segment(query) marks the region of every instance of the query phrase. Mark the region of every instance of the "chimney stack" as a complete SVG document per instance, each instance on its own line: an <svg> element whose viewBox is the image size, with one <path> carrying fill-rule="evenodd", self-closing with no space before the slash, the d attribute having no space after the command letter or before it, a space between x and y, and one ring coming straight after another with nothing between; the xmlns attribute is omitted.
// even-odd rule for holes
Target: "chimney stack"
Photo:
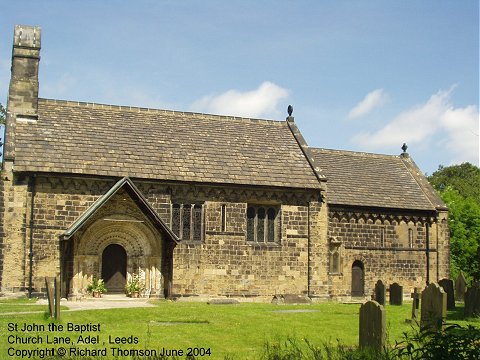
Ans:
<svg viewBox="0 0 480 360"><path fill-rule="evenodd" d="M13 160L15 156L15 134L16 122L21 120L36 121L38 114L38 94L39 88L38 73L40 57L41 39L41 28L31 26L15 25L12 56L11 78L8 97L6 127L5 146L5 160Z"/></svg>

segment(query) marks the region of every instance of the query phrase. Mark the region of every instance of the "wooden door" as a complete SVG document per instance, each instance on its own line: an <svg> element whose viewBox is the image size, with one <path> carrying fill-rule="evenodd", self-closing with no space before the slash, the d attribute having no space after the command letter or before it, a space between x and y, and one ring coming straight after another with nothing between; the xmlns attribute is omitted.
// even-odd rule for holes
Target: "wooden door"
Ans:
<svg viewBox="0 0 480 360"><path fill-rule="evenodd" d="M361 261L355 261L352 266L352 285L351 296L364 296L364 269L363 265Z"/></svg>
<svg viewBox="0 0 480 360"><path fill-rule="evenodd" d="M126 279L127 257L126 251L121 245L115 244L110 244L104 250L102 256L102 277L105 282L105 284L108 293L122 293L125 291Z"/></svg>

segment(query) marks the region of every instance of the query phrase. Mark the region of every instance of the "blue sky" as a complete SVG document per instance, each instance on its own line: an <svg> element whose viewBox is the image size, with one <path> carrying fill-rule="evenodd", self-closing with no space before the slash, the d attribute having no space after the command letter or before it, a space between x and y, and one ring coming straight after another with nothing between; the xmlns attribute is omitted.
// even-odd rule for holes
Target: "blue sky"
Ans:
<svg viewBox="0 0 480 360"><path fill-rule="evenodd" d="M3 3L0 25L0 102L6 104L9 80L13 29L15 24L39 25L42 29L42 43L40 73L40 97L49 98L203 112L284 120L288 104L293 104L295 120L310 146L398 155L404 142L409 145L408 151L423 172L431 174L440 164L447 165L468 161L479 165L479 6L477 0L451 1L434 0L414 1L205 1L31 1L25 0Z"/></svg>

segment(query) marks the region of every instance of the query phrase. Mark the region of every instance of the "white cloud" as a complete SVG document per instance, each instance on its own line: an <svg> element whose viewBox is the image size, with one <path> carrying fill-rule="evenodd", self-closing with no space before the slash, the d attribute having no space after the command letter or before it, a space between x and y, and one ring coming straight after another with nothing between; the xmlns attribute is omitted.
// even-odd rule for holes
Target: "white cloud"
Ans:
<svg viewBox="0 0 480 360"><path fill-rule="evenodd" d="M353 136L352 141L364 147L371 148L392 147L397 148L404 142L410 145L424 145L435 136L442 137L453 158L452 162L463 162L467 161L478 164L478 145L479 137L478 133L479 115L478 109L474 105L456 109L450 102L450 97L453 87L447 91L442 90L431 96L427 102L419 106L404 112L398 115L381 129L373 132L363 132Z"/></svg>
<svg viewBox="0 0 480 360"><path fill-rule="evenodd" d="M257 89L251 91L243 92L235 90L229 90L221 95L203 97L192 104L191 108L193 111L209 113L230 115L255 118L262 117L274 117L279 114L278 106L280 101L288 97L289 91L273 83L266 81L261 84Z"/></svg>
<svg viewBox="0 0 480 360"><path fill-rule="evenodd" d="M385 101L387 96L383 89L377 89L372 91L366 95L364 99L359 103L349 112L348 117L351 118L357 118L365 115L371 112L375 108L382 105Z"/></svg>
<svg viewBox="0 0 480 360"><path fill-rule="evenodd" d="M479 165L479 154L478 150L479 142L479 114L478 109L474 106L467 106L469 107L454 109L448 109L445 113L442 120L442 124L444 128L448 133L448 138L446 144L454 156L453 163L463 162L467 161Z"/></svg>

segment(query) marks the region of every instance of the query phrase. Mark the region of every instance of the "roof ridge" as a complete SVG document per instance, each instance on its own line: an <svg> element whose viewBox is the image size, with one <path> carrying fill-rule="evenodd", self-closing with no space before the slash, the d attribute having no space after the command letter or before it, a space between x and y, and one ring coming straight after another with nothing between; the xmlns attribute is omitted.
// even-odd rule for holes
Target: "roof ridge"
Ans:
<svg viewBox="0 0 480 360"><path fill-rule="evenodd" d="M400 159L401 157L400 155L388 154L375 153L350 150L335 149L319 148L312 148L312 150L329 151L327 152L337 153L341 153L349 155L362 156L377 157L390 158L388 159L395 158Z"/></svg>
<svg viewBox="0 0 480 360"><path fill-rule="evenodd" d="M231 120L236 120L260 122L266 122L278 125L283 124L283 121L271 119L265 119L249 117L243 117L231 115L222 115L206 113L182 111L174 110L162 109L143 107L123 105L106 104L102 103L78 101L56 99L38 98L39 102L50 104L55 104L71 106L80 106L90 108L94 108L112 110L117 110L137 112L145 112L170 115L197 116L214 119Z"/></svg>

